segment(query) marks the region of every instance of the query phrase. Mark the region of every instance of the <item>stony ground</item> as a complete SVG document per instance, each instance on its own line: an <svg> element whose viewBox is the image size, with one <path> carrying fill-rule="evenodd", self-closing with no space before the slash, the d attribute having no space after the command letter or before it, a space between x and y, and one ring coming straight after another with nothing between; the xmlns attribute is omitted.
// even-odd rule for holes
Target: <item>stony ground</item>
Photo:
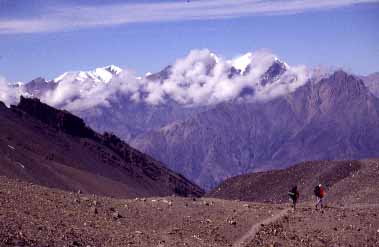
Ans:
<svg viewBox="0 0 379 247"><path fill-rule="evenodd" d="M163 198L141 198L130 200L121 200L56 190L0 177L0 246L135 246L230 246L253 225L283 210L282 206L269 205L228 201L217 199L202 199L171 197Z"/></svg>
<svg viewBox="0 0 379 247"><path fill-rule="evenodd" d="M304 246L321 247L325 246L336 247L342 246L371 247L375 247L379 246L379 208L374 205L357 205L350 208L336 208L328 207L323 210L316 210L309 205L303 206L295 212L292 212L278 221L272 223L261 227L261 229L247 246L252 246L295 247Z"/></svg>
<svg viewBox="0 0 379 247"><path fill-rule="evenodd" d="M297 211L286 213L279 217L286 210L286 205L262 204L207 198L202 199L173 197L155 198L140 198L123 200L72 192L61 191L0 177L0 246L36 246L40 247L51 246L82 246L86 247L103 246L200 246L222 247L227 246L271 246L276 247L297 246L360 246L379 247L379 208L373 204L352 205L348 208L327 207L323 210L316 211L311 204L301 204ZM242 244L235 244L249 232L255 232Z"/></svg>

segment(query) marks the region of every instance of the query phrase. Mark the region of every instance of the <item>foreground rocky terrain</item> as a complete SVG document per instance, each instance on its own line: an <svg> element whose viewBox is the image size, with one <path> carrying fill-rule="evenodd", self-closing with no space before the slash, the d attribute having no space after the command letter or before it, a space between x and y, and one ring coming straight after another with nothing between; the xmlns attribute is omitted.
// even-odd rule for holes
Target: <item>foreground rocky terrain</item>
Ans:
<svg viewBox="0 0 379 247"><path fill-rule="evenodd" d="M52 189L21 181L0 177L0 238L0 246L71 246L147 246L199 246L220 247L231 246L235 247L250 246L368 246L373 247L379 245L379 204L351 205L345 208L330 205L322 210L316 211L310 202L302 203L294 213L287 204L268 204L207 198L156 197L128 199L117 199L87 194L75 193Z"/></svg>
<svg viewBox="0 0 379 247"><path fill-rule="evenodd" d="M273 246L277 247L281 246L289 247L308 246L316 247L331 246L335 247L340 246L372 247L379 246L379 204L374 205L366 205L366 207L338 208L329 207L321 211L314 210L312 206L306 207L302 205L297 211L286 216L277 221L267 225L262 226L260 230L256 235L246 246Z"/></svg>
<svg viewBox="0 0 379 247"><path fill-rule="evenodd" d="M238 202L207 198L199 199L172 197L148 198L141 198L125 200L108 198L85 194L71 193L27 183L0 177L0 246L143 246L230 246L245 231L252 225L284 209L282 205L268 205Z"/></svg>

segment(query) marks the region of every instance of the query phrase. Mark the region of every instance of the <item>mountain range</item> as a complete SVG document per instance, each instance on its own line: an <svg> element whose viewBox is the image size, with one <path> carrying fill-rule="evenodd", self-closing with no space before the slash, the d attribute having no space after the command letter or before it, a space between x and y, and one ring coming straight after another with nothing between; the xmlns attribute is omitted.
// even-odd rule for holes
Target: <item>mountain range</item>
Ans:
<svg viewBox="0 0 379 247"><path fill-rule="evenodd" d="M379 99L370 93L361 80L342 71L337 71L329 77L316 82L310 82L290 94L267 102L253 103L223 103L210 110L197 114L188 120L171 124L160 129L149 132L134 139L132 143L137 148L146 152L170 165L175 170L180 170L184 174L203 186L210 188L230 176L255 171L273 169L287 166L292 163L308 160L352 159L357 158L375 157L379 155L377 148L379 144Z"/></svg>
<svg viewBox="0 0 379 247"><path fill-rule="evenodd" d="M285 167L290 164L308 160L329 159L358 159L379 156L379 152L376 148L379 143L379 105L376 91L378 83L375 75L365 77L355 76L340 70L333 73L322 73L300 67L292 67L271 54L261 53L248 53L232 60L225 60L208 51L193 52L157 73L148 73L143 78L112 65L90 71L68 72L51 81L38 78L20 87L21 94L38 97L44 102L59 108L66 109L82 117L87 124L99 132L111 131L136 148L167 164L169 168L181 173L206 189L210 189L228 177L253 171L258 171Z"/></svg>

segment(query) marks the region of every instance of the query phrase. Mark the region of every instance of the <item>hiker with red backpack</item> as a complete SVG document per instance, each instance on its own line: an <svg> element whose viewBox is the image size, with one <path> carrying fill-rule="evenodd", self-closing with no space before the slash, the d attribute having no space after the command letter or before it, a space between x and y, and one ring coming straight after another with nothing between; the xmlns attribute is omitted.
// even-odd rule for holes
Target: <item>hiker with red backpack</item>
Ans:
<svg viewBox="0 0 379 247"><path fill-rule="evenodd" d="M297 186L294 186L288 193L289 196L293 203L293 209L296 210L296 206L298 198L299 198L299 192L297 188Z"/></svg>
<svg viewBox="0 0 379 247"><path fill-rule="evenodd" d="M317 199L316 205L315 206L317 211L319 204L321 209L323 208L323 198L325 195L325 191L322 185L320 184L316 186L314 190L314 193Z"/></svg>

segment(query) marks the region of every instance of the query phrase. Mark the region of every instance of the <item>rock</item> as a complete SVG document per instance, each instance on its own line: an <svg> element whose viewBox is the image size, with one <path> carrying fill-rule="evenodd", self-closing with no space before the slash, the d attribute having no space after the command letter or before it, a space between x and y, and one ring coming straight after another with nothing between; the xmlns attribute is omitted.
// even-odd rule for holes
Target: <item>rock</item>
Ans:
<svg viewBox="0 0 379 247"><path fill-rule="evenodd" d="M234 220L230 220L227 222L231 225L235 225L238 223Z"/></svg>
<svg viewBox="0 0 379 247"><path fill-rule="evenodd" d="M72 246L81 246L81 244L77 241L72 241Z"/></svg>
<svg viewBox="0 0 379 247"><path fill-rule="evenodd" d="M26 246L26 242L23 240L14 240L13 242L14 246L21 246L19 247L23 246Z"/></svg>
<svg viewBox="0 0 379 247"><path fill-rule="evenodd" d="M98 214L98 211L96 207L91 207L90 211L94 214Z"/></svg>
<svg viewBox="0 0 379 247"><path fill-rule="evenodd" d="M90 198L86 197L85 197L80 198L84 201L86 201L86 202L90 200Z"/></svg>
<svg viewBox="0 0 379 247"><path fill-rule="evenodd" d="M123 218L122 215L120 215L117 211L113 213L112 212L112 217L115 219Z"/></svg>
<svg viewBox="0 0 379 247"><path fill-rule="evenodd" d="M175 234L180 231L180 229L176 227L175 227L169 232L167 233L171 235L174 234Z"/></svg>

